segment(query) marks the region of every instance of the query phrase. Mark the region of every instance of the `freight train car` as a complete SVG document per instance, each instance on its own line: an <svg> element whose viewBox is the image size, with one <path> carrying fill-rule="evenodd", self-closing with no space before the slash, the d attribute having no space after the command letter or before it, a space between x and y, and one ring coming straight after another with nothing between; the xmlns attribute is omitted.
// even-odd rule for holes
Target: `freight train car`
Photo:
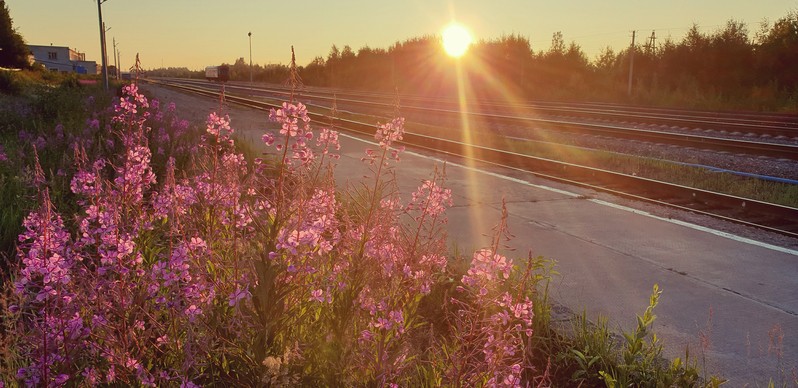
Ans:
<svg viewBox="0 0 798 388"><path fill-rule="evenodd" d="M206 79L210 81L223 82L227 82L229 79L229 65L221 65L219 66L210 66L206 67L205 72Z"/></svg>

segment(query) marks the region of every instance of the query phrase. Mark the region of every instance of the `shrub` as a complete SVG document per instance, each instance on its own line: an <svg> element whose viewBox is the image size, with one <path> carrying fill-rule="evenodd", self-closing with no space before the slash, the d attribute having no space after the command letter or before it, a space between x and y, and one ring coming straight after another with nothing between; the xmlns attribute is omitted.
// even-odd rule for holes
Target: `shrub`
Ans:
<svg viewBox="0 0 798 388"><path fill-rule="evenodd" d="M19 80L15 77L14 72L6 70L0 70L0 92L11 95L19 95L22 91L22 86Z"/></svg>

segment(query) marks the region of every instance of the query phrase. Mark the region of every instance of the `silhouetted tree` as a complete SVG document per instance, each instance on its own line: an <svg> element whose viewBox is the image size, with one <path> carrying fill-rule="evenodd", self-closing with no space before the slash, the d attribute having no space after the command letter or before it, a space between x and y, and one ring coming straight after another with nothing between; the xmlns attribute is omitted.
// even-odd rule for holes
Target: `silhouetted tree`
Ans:
<svg viewBox="0 0 798 388"><path fill-rule="evenodd" d="M551 46L547 51L539 53L536 57L536 76L535 83L536 87L549 94L554 93L560 94L566 88L572 87L584 88L587 82L586 77L590 71L589 62L581 47L574 42L567 46L560 31L553 34Z"/></svg>
<svg viewBox="0 0 798 388"><path fill-rule="evenodd" d="M307 84L322 86L327 86L328 82L327 78L328 74L325 68L325 62L324 58L317 56L306 66L300 68L300 76Z"/></svg>
<svg viewBox="0 0 798 388"><path fill-rule="evenodd" d="M708 82L725 94L739 95L748 91L754 79L752 70L754 66L754 54L753 47L748 36L748 30L744 23L737 21L729 20L724 29L717 32L710 37L710 47L705 64L707 68Z"/></svg>
<svg viewBox="0 0 798 388"><path fill-rule="evenodd" d="M798 92L798 71L796 67L798 63L798 11L794 11L776 21L772 27L759 35L756 50L756 59L759 76L758 80L760 84L773 83L779 89L791 92Z"/></svg>
<svg viewBox="0 0 798 388"><path fill-rule="evenodd" d="M21 35L13 28L12 21L9 10L4 0L0 0L0 67L21 68L30 68L28 57L30 53L29 49Z"/></svg>
<svg viewBox="0 0 798 388"><path fill-rule="evenodd" d="M167 68L160 68L156 69L146 70L146 75L153 77L162 77L185 78L204 78L205 74L204 69L200 70L192 71L185 67L171 67Z"/></svg>

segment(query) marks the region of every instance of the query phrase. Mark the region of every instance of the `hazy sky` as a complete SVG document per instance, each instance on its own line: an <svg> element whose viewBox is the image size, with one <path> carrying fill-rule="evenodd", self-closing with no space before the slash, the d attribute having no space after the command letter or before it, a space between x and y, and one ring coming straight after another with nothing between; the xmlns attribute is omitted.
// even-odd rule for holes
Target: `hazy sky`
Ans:
<svg viewBox="0 0 798 388"><path fill-rule="evenodd" d="M668 37L679 41L692 24L697 24L703 32L713 32L731 19L747 23L751 37L763 20L774 21L798 9L798 0L573 0L569 1L513 0L329 0L325 1L201 0L107 0L103 5L103 16L107 29L109 60L112 65L112 38L116 37L123 68L129 68L138 52L144 68L183 66L195 69L224 62L231 63L241 56L249 62L249 39L246 33L252 31L252 57L254 64L287 63L290 59L290 46L295 45L298 64L304 65L317 56L326 57L332 45L350 45L356 52L359 47L386 48L395 42L414 37L438 34L446 23L454 18L471 29L477 40L489 40L508 34L516 34L529 38L535 51L549 48L552 33L562 31L566 42L576 41L592 60L604 47L610 46L617 51L629 45L632 30L637 30L640 38L646 38L655 30L659 42ZM96 0L6 0L15 27L29 44L67 46L85 53L87 60L100 61L99 29Z"/></svg>

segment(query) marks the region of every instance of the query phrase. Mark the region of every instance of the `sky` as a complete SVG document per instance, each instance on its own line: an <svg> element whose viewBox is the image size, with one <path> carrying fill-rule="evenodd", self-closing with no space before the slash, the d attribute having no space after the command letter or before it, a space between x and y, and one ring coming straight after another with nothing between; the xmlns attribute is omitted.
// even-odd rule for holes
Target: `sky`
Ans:
<svg viewBox="0 0 798 388"><path fill-rule="evenodd" d="M513 34L528 38L536 52L550 47L552 34L560 31L567 43L575 41L592 60L607 46L617 52L629 46L633 29L639 39L645 39L655 32L658 43L669 37L678 42L694 23L702 32L709 33L721 28L731 19L747 24L751 38L763 21L773 22L791 12L798 12L798 0L563 0L312 0L276 1L252 0L106 0L102 5L103 20L106 26L109 64L113 64L113 41L115 37L123 70L131 66L138 52L143 68L184 67L194 70L243 58L249 63L251 31L251 60L257 64L288 63L294 45L298 65L305 65L318 56L326 58L333 44L340 49L349 44L356 52L360 47L387 48L398 41L429 35L437 35L453 19L466 26L477 40L490 40ZM100 62L99 26L97 0L6 0L14 26L28 44L66 46L86 54L86 59Z"/></svg>

